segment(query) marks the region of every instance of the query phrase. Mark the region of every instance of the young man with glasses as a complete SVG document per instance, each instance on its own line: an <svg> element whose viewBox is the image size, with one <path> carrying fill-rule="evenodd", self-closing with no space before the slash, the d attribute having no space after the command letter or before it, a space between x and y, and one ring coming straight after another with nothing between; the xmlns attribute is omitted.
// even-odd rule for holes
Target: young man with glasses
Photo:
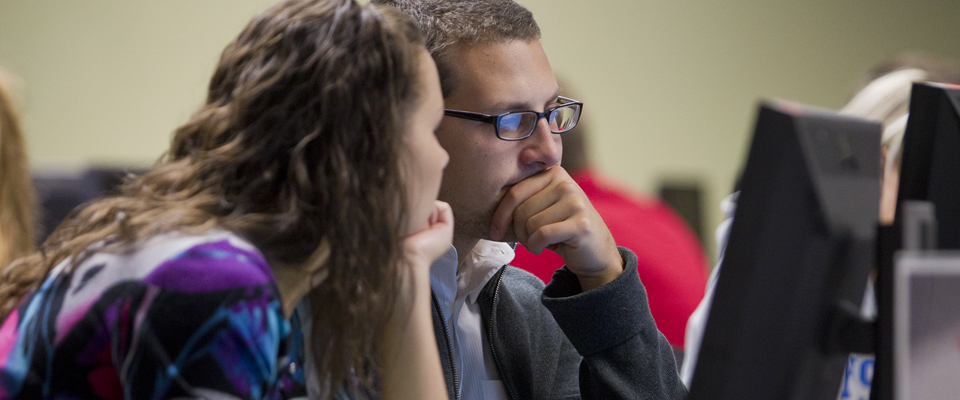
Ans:
<svg viewBox="0 0 960 400"><path fill-rule="evenodd" d="M455 216L454 248L432 266L430 279L434 294L434 323L450 399L657 399L685 397L670 345L654 325L636 269L636 258L630 250L617 247L606 226L581 189L560 166L561 134L577 126L583 104L562 96L540 40L540 31L529 11L510 0L372 0L395 6L416 19L427 37L429 50L437 63L447 111L436 136L451 158L444 174L439 197L451 205ZM562 256L566 265L546 288L538 278L522 270L504 266L512 260L515 241L536 253L549 248Z"/></svg>

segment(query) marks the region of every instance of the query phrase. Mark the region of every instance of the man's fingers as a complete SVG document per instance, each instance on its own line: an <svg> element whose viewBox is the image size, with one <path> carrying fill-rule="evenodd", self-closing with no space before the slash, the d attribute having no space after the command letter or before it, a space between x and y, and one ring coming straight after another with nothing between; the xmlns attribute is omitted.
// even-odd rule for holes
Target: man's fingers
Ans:
<svg viewBox="0 0 960 400"><path fill-rule="evenodd" d="M569 219L575 215L576 211L576 207L570 207L569 203L561 200L543 208L539 208L535 209L536 214L529 217L517 218L514 223L515 226L522 226L523 235L518 234L517 239L526 246L526 242L529 241L530 236L542 227ZM526 207L526 201L518 210ZM517 228L516 231L521 231ZM548 245L553 243L546 243Z"/></svg>
<svg viewBox="0 0 960 400"><path fill-rule="evenodd" d="M544 190L539 191L521 203L514 209L512 222L516 225L528 225L527 222L556 204L557 202L561 201L564 195L551 187L549 187Z"/></svg>
<svg viewBox="0 0 960 400"><path fill-rule="evenodd" d="M514 220L514 212L517 207L529 198L546 188L551 183L551 176L542 172L518 183L509 189L504 197L500 202L494 213L491 224L491 238L494 240L500 240L507 231L510 222Z"/></svg>
<svg viewBox="0 0 960 400"><path fill-rule="evenodd" d="M579 234L580 224L574 219L569 219L543 226L542 226L531 234L526 243L522 243L528 250L538 255L548 246L559 243L565 242L574 238Z"/></svg>
<svg viewBox="0 0 960 400"><path fill-rule="evenodd" d="M539 226L558 221L570 215L559 215L558 210L554 209L562 198L560 193L549 187L534 194L514 209L512 221L516 238L522 242Z"/></svg>

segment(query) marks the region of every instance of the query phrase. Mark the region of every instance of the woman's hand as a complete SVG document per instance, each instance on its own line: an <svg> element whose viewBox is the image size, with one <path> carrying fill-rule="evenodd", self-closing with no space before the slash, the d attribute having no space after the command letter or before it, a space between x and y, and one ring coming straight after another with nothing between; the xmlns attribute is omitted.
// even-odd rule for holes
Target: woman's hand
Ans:
<svg viewBox="0 0 960 400"><path fill-rule="evenodd" d="M438 258L450 250L453 234L453 215L449 204L441 201L435 201L434 209L429 218L428 227L405 238L403 242L403 251L406 262L416 270L421 269L426 269L426 271L416 271L428 274L430 265Z"/></svg>
<svg viewBox="0 0 960 400"><path fill-rule="evenodd" d="M413 399L448 399L433 327L431 309L429 271L432 263L450 249L453 235L453 215L450 207L446 202L436 201L434 210L430 215L428 227L405 238L403 242L404 262L408 268L405 283L397 283L403 286L401 297L378 343L382 383L382 397L386 400Z"/></svg>

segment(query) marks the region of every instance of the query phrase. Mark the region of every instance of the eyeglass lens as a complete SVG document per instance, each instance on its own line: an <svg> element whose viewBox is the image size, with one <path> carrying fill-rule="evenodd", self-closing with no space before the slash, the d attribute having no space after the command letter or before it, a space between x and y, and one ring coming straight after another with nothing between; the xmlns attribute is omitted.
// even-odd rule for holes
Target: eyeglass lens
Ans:
<svg viewBox="0 0 960 400"><path fill-rule="evenodd" d="M500 119L498 128L500 137L508 139L515 139L527 137L536 129L536 125L538 118L537 114L530 112L519 112L503 115ZM572 104L568 106L562 106L555 109L547 116L549 125L552 132L557 133L562 133L572 128L576 125L579 114L580 105L576 104Z"/></svg>
<svg viewBox="0 0 960 400"><path fill-rule="evenodd" d="M578 121L580 106L576 104L571 104L573 105L556 108L549 116L549 120L551 131L558 133L562 133L574 127Z"/></svg>

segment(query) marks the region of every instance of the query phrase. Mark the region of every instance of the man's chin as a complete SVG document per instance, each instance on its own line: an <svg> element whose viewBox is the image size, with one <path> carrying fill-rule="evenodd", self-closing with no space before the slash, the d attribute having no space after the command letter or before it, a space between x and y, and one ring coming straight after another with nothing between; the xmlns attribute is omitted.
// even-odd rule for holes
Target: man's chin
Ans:
<svg viewBox="0 0 960 400"><path fill-rule="evenodd" d="M493 239L490 235L490 221L485 219L482 223L480 219L472 220L466 218L458 221L455 216L455 236L461 235L462 238L473 238L492 241L503 242L518 242L512 223L508 226L506 234L501 239Z"/></svg>

